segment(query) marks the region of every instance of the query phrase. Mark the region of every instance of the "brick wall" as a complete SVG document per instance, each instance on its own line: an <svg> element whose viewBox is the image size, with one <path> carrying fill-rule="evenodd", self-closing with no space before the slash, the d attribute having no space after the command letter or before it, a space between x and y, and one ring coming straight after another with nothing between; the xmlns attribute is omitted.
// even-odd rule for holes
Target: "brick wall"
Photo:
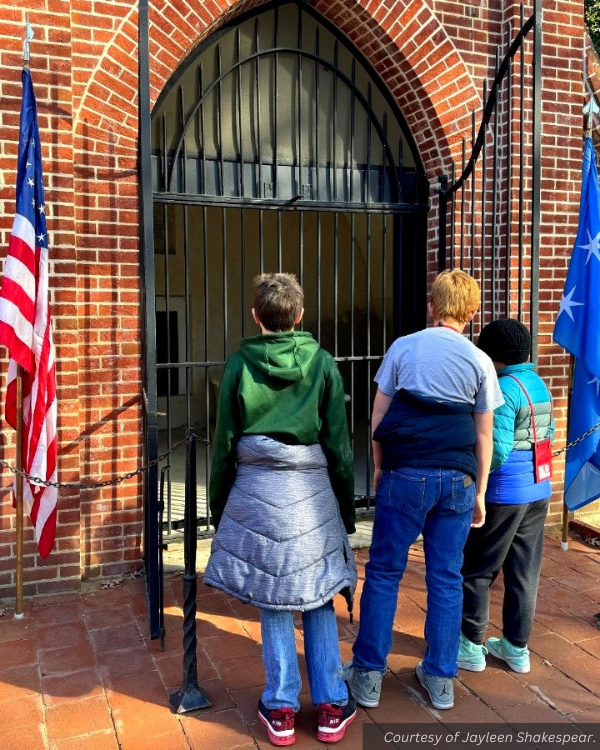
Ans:
<svg viewBox="0 0 600 750"><path fill-rule="evenodd" d="M24 0L19 5L0 3L1 122L0 247L6 247L13 214L24 14L29 13L36 35L31 45L31 69L37 97L46 180L59 397L60 477L62 481L94 481L134 469L141 461L141 373L137 161L137 4L115 0ZM472 110L481 107L483 79L492 73L496 47L507 42L507 22L519 26L519 4L512 0L483 2L440 0L310 0L316 8L346 34L372 64L396 98L415 139L431 182L460 155L462 136L470 137ZM558 442L564 441L567 358L550 340L577 220L581 146L583 27L581 2L544 0L540 349L541 373L552 383L559 420ZM123 573L141 567L142 485L134 480L113 488L60 492L57 549L44 564L36 554L31 529L26 523L26 591L71 589L81 579ZM151 94L153 103L177 66L203 39L229 19L259 2L152 0L151 5ZM14 564L14 515L10 503L10 475L3 473L0 494L0 596L12 593ZM3 424L1 456L13 461L13 436ZM431 249L436 244L436 195L432 192ZM550 520L560 517L559 481ZM0 388L4 387L6 367L3 361Z"/></svg>

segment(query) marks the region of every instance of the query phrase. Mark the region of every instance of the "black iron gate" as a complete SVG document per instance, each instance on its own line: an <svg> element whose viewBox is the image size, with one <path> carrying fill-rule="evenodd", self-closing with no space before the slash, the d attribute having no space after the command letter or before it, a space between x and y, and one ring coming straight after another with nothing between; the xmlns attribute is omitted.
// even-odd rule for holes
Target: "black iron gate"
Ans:
<svg viewBox="0 0 600 750"><path fill-rule="evenodd" d="M147 143L151 148L152 207L147 207L144 221L153 221L153 245L145 244L147 446L150 460L192 427L210 442L220 377L227 357L237 349L240 338L257 332L250 314L253 277L263 271L281 270L296 273L306 292L304 326L334 355L343 376L354 451L358 502L368 510L371 502L370 417L375 369L394 336L422 328L425 322L428 186L416 147L396 105L368 64L339 32L303 2L277 0L225 27L197 49L173 76L154 108ZM145 549L152 636L158 636L158 476L150 477L147 484ZM179 502L183 495L183 474L173 457L166 475L165 538L175 536L180 522ZM197 456L199 533L211 532L206 499L210 457L208 447Z"/></svg>
<svg viewBox="0 0 600 750"><path fill-rule="evenodd" d="M452 165L451 173L440 176L439 203L439 236L438 269L461 266L479 281L482 291L482 312L471 324L471 337L485 324L498 317L517 317L530 327L532 335L532 360L537 361L539 272L540 201L541 91L541 1L534 0L532 14L525 20L523 4L520 6L519 31L513 36L510 22L506 26L507 52L501 61L497 50L493 79L489 90L484 82L483 97L484 105L479 126L476 131L476 113L472 113L471 156L466 159L466 142L463 138L460 176L456 176L456 165Z"/></svg>

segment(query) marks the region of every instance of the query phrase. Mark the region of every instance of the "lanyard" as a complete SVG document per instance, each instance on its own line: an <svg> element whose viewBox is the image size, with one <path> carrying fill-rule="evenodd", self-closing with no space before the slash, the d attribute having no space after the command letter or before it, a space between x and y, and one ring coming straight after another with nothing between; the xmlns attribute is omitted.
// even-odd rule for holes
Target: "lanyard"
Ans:
<svg viewBox="0 0 600 750"><path fill-rule="evenodd" d="M451 326L444 324L440 322L441 323L438 323L436 327L441 327L446 328L455 332L455 333L459 333L459 331Z"/></svg>

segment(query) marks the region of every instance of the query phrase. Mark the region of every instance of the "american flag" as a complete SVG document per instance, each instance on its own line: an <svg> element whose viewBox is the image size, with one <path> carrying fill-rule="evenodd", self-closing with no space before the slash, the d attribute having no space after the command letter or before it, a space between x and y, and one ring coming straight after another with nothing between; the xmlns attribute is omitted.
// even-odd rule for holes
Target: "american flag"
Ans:
<svg viewBox="0 0 600 750"><path fill-rule="evenodd" d="M23 93L21 109L16 192L16 210L0 292L0 343L7 347L10 359L9 363L5 412L6 421L15 429L17 424L16 383L17 365L23 366L23 467L26 473L50 481L57 480L57 411L54 362L48 293L48 251L40 141L35 98L29 69L24 68L22 73ZM57 510L57 489L23 481L23 502L34 526L40 556L47 557L54 545Z"/></svg>

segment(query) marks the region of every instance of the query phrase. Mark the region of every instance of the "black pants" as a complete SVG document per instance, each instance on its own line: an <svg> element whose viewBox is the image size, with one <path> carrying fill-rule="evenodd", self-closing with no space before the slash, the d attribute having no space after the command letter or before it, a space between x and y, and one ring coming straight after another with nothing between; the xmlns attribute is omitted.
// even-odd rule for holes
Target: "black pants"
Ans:
<svg viewBox="0 0 600 750"><path fill-rule="evenodd" d="M542 500L520 505L510 505L486 503L486 520L483 527L471 530L464 549L463 580L463 605L462 634L475 644L482 644L489 617L489 589L501 570L504 574L503 635L515 646L524 647L529 640L535 611L542 556L544 524L550 500Z"/></svg>

